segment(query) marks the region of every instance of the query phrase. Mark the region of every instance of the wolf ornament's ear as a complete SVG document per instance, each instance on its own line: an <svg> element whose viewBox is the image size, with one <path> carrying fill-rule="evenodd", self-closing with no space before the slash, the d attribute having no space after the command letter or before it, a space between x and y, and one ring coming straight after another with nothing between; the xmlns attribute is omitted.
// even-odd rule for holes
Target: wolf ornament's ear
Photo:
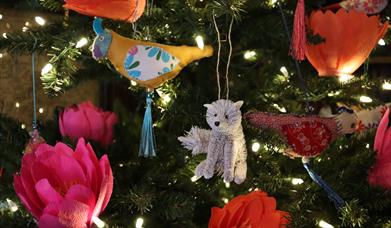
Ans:
<svg viewBox="0 0 391 228"><path fill-rule="evenodd" d="M203 106L207 108L208 109L212 107L214 105L210 104L204 104Z"/></svg>
<svg viewBox="0 0 391 228"><path fill-rule="evenodd" d="M234 103L234 106L238 109L240 109L244 102L242 101L238 101Z"/></svg>

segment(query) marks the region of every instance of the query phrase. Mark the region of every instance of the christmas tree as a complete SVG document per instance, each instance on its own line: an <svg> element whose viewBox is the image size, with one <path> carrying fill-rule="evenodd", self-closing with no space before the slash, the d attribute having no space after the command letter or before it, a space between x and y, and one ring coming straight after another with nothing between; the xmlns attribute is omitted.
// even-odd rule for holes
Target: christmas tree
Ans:
<svg viewBox="0 0 391 228"><path fill-rule="evenodd" d="M242 113L256 110L271 113L313 115L336 115L341 106L358 111L374 108L391 101L390 56L391 34L387 33L378 43L361 67L354 72L354 76L320 77L309 61L295 61L289 54L291 33L294 28L296 1L264 0L185 0L148 1L143 15L134 23L123 21L104 19L103 26L131 39L148 41L172 46L213 46L214 53L212 57L194 61L182 69L178 76L166 82L151 93L153 123L156 142L156 157L144 158L138 156L145 105L145 88L121 75L109 60L94 61L89 48L95 36L92 26L94 18L63 8L64 2L56 0L3 0L0 4L0 23L8 24L7 11L33 12L35 21L1 34L0 41L1 58L19 59L21 55L34 55L49 56L42 69L36 69L37 83L41 83L45 93L36 96L47 96L54 101L68 95L81 81L92 80L98 82L99 101L96 105L116 113L118 121L114 128L114 143L105 147L93 140L89 140L98 158L108 154L114 178L114 189L109 204L99 218L108 227L208 227L212 207L222 207L234 197L260 189L276 199L278 209L289 213L290 227L391 227L391 190L368 183L368 173L375 162L374 140L377 124L351 136L338 136L323 153L311 159L311 167L345 202L337 209L324 190L311 179L299 158L293 159L283 154L287 146L283 137L270 129L261 130L253 127L246 119L242 121L247 150L247 178L242 184L227 183L217 174L212 179L197 178L194 173L196 166L205 159L205 155L193 155L183 147L177 137L184 135L193 126L210 129L205 118L206 109L203 105L216 101L220 90L223 98L227 93L233 102L243 100ZM14 189L13 174L20 170L23 153L29 140L27 127L11 116L0 114L0 227L37 227L36 221L22 205ZM75 149L77 141L61 136L58 120L63 107L57 107L51 121L38 117L37 124L41 135L51 146L61 141ZM306 2L305 9L308 17L314 11L340 1L315 0ZM330 41L316 34L307 26L307 43L314 45ZM359 45L352 38L369 35L364 33L343 37L336 42L346 46ZM379 21L383 24L390 20L391 8L388 4L379 14ZM30 69L30 65L17 67ZM3 61L1 68L8 66Z"/></svg>

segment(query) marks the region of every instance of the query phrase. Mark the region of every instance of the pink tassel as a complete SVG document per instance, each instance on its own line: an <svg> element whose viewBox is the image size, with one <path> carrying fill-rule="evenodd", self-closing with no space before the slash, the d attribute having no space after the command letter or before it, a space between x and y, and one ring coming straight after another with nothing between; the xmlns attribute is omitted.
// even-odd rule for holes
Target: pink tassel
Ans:
<svg viewBox="0 0 391 228"><path fill-rule="evenodd" d="M293 30L291 42L291 45L289 54L293 56L297 60L301 61L305 59L305 54L306 36L305 15L305 7L304 0L298 0L297 6L295 12Z"/></svg>

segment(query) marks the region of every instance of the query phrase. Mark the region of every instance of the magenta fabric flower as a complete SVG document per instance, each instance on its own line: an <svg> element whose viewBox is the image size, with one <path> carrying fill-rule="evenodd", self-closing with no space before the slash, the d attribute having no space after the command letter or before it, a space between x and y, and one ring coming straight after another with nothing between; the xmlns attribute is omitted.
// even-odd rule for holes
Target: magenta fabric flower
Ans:
<svg viewBox="0 0 391 228"><path fill-rule="evenodd" d="M117 116L112 112L104 112L99 108L95 107L89 100L88 102L84 102L76 106L72 106L68 107L60 114L59 119L59 125L61 134L63 137L67 136L73 139L77 139L82 137L89 140L93 140L100 143L101 145L106 147L113 143L113 127L118 121Z"/></svg>
<svg viewBox="0 0 391 228"><path fill-rule="evenodd" d="M113 177L107 154L98 160L90 144L86 144L83 138L79 140L75 151L63 143L58 143L53 147L47 144L42 144L32 153L24 154L20 173L14 175L14 188L21 201L38 222L40 228L72 228L91 227L93 218L98 217L108 204L113 188Z"/></svg>
<svg viewBox="0 0 391 228"><path fill-rule="evenodd" d="M381 186L391 191L391 129L389 121L390 121L390 109L387 109L378 127L376 135L374 144L374 148L377 153L376 157L376 161L369 173L368 180L371 185Z"/></svg>

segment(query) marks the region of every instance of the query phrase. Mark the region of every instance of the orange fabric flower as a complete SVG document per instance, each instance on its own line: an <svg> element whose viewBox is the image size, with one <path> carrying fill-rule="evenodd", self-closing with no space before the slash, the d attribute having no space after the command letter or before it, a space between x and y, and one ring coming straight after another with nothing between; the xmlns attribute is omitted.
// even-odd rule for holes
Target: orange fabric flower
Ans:
<svg viewBox="0 0 391 228"><path fill-rule="evenodd" d="M289 223L288 219L289 215L287 212L276 210L276 202L275 198L267 196L267 193L260 191L255 191L245 195L240 195L232 200L222 208L214 207L211 212L212 214L209 223L209 228L276 228L285 227Z"/></svg>
<svg viewBox="0 0 391 228"><path fill-rule="evenodd" d="M308 19L308 28L312 31L314 35L320 35L325 41L316 45L307 43L306 48L306 56L310 63L317 69L319 76L340 76L351 75L362 65L369 55L372 50L376 45L380 38L384 36L387 31L388 23L382 24L379 16L368 16L363 12L352 10L348 11L341 9L334 13L328 10L326 12L318 11L313 12Z"/></svg>

